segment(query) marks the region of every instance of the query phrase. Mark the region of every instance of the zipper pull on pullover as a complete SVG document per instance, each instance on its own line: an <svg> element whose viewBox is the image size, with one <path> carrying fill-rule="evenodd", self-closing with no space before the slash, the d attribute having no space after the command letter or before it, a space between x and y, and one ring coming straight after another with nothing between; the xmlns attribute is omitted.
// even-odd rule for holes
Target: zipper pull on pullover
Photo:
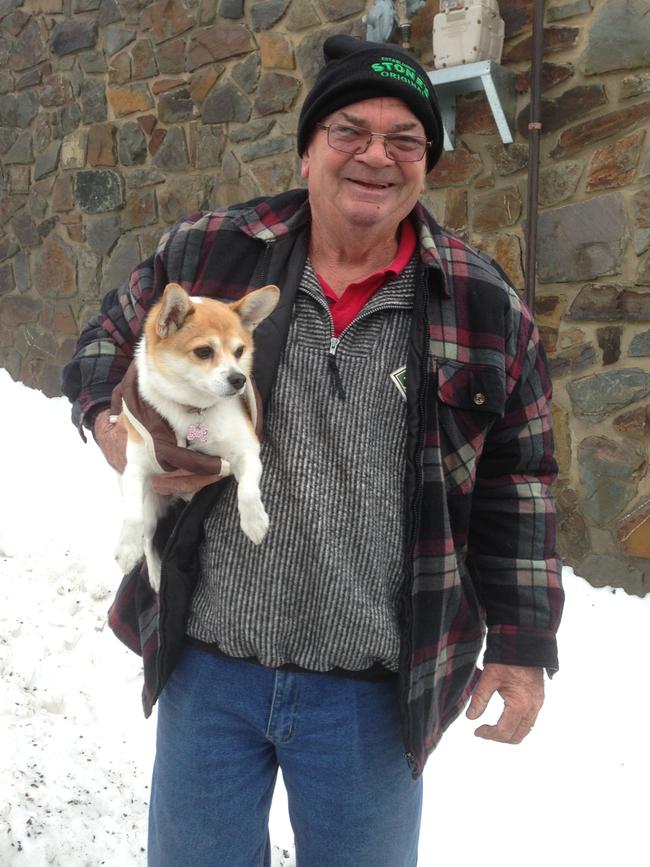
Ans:
<svg viewBox="0 0 650 867"><path fill-rule="evenodd" d="M339 338L332 337L330 341L330 346L328 354L328 365L334 389L342 401L346 399L346 395L340 376L335 354L339 343Z"/></svg>

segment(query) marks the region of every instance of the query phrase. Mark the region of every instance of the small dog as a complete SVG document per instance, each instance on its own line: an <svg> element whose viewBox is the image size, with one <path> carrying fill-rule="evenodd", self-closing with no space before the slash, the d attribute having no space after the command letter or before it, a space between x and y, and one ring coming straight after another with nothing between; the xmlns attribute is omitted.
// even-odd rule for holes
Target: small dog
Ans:
<svg viewBox="0 0 650 867"><path fill-rule="evenodd" d="M251 292L236 302L229 304L202 297L190 297L179 284L168 284L162 298L149 312L135 354L138 393L173 430L178 445L222 458L221 476L233 472L238 484L238 506L241 528L254 544L260 544L267 532L269 520L263 505L259 487L262 469L259 456L259 442L244 399L252 393L250 382L253 354L253 333L258 324L272 312L279 300L280 292L276 286L267 286ZM124 510L122 529L116 551L116 559L125 574L131 571L145 554L150 584L157 593L160 587L160 559L152 543L158 519L167 509L172 498L155 494L149 487L149 478L162 469L151 446L151 437L129 410L125 399L122 408L127 429L127 464L122 479Z"/></svg>

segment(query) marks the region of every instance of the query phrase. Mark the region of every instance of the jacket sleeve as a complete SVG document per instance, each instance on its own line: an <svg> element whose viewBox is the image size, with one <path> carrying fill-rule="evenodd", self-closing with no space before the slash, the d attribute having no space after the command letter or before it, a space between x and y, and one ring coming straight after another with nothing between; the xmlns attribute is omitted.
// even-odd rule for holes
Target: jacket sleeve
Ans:
<svg viewBox="0 0 650 867"><path fill-rule="evenodd" d="M97 410L110 406L112 390L122 379L132 359L147 311L162 293L166 284L171 281L191 284L201 253L207 215L197 213L178 222L163 235L155 253L135 268L125 283L105 296L102 302L100 312L87 323L78 340L73 357L63 370L62 390L72 403L72 420L83 435L82 426L91 429Z"/></svg>
<svg viewBox="0 0 650 867"><path fill-rule="evenodd" d="M551 385L544 352L531 316L514 291L509 289L510 298L509 323L506 352L507 363L505 413L490 429L478 467L472 510L468 550L468 565L486 612L488 635L484 661L545 667L550 675L558 669L556 635L561 616L564 598L561 582L561 564L556 553L555 510L549 487L557 476L550 413Z"/></svg>

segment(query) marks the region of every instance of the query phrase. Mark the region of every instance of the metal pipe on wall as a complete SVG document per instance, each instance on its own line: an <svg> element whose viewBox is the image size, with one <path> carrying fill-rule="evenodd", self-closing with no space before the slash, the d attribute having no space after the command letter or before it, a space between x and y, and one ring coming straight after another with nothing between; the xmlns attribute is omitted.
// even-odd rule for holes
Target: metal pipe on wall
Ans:
<svg viewBox="0 0 650 867"><path fill-rule="evenodd" d="M530 87L529 148L529 157L526 234L526 256L525 279L526 301L532 312L534 306L535 294L538 200L539 162L540 139L542 127L541 118L541 98L543 45L544 0L534 0L533 17L533 52Z"/></svg>

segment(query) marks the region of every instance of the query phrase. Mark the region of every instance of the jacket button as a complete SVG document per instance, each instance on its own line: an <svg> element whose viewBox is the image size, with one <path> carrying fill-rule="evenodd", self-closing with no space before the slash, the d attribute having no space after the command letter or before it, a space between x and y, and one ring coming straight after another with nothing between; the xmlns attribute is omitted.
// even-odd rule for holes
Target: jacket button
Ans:
<svg viewBox="0 0 650 867"><path fill-rule="evenodd" d="M486 402L486 398L484 394L480 392L477 392L473 397L473 401L476 405L480 406L484 404Z"/></svg>

